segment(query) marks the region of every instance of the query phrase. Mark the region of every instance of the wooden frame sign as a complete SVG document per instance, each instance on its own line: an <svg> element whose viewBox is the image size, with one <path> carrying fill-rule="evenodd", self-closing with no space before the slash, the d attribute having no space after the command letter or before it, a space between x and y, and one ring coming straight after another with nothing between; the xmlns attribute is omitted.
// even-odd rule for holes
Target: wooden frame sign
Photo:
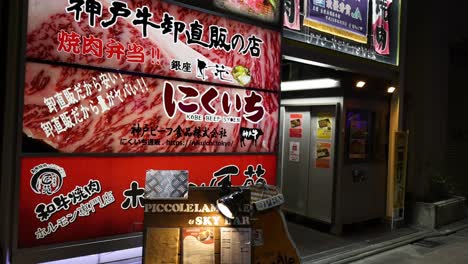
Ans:
<svg viewBox="0 0 468 264"><path fill-rule="evenodd" d="M222 196L221 189L216 187L189 187L188 199L182 200L145 200L144 224L145 228L144 234L143 263L147 264L170 263L231 263L241 261L238 263L250 263L252 259L250 217L251 210L250 199L250 190L244 189L242 198L240 202L238 215L232 220L225 217L219 212L216 206L216 200Z"/></svg>

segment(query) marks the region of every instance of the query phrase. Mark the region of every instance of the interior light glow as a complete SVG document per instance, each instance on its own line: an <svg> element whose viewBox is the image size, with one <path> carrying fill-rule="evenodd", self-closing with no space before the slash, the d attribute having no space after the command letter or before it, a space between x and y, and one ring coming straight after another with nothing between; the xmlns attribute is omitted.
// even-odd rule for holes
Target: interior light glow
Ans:
<svg viewBox="0 0 468 264"><path fill-rule="evenodd" d="M289 91L306 90L317 89L336 88L340 87L340 81L335 79L327 78L322 78L320 79L312 79L308 80L292 81L282 82L281 85L281 91Z"/></svg>
<svg viewBox="0 0 468 264"><path fill-rule="evenodd" d="M389 87L387 90L388 93L393 93L396 89L396 88L392 86L393 87Z"/></svg>
<svg viewBox="0 0 468 264"><path fill-rule="evenodd" d="M362 81L358 81L356 84L356 87L359 88L363 88L365 86L366 82Z"/></svg>
<svg viewBox="0 0 468 264"><path fill-rule="evenodd" d="M332 65L309 60L295 57L291 56L283 55L283 59L296 62L310 65L319 67L336 69L337 70L346 70L343 68L337 67Z"/></svg>
<svg viewBox="0 0 468 264"><path fill-rule="evenodd" d="M243 195L243 190L241 189L237 191L233 192L231 192L233 190L228 187L230 192L232 193L223 196L216 201L216 205L221 214L230 219L234 219L238 214L240 212L240 208L244 198Z"/></svg>
<svg viewBox="0 0 468 264"><path fill-rule="evenodd" d="M234 219L235 218L233 214L229 208L221 202L218 201L217 203L217 207L220 212L226 217L230 219Z"/></svg>

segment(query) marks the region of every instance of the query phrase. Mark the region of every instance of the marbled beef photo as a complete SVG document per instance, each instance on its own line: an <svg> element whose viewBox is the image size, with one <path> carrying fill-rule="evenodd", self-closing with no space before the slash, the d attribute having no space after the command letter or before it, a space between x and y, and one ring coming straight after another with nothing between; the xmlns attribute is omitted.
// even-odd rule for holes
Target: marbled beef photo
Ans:
<svg viewBox="0 0 468 264"><path fill-rule="evenodd" d="M27 63L26 68L23 131L28 137L41 141L61 152L88 153L198 152L202 153L219 152L275 152L277 146L278 106L278 95L272 92L254 91L146 77L37 63ZM240 144L244 137L252 140Z"/></svg>
<svg viewBox="0 0 468 264"><path fill-rule="evenodd" d="M29 5L29 14L27 34L27 58L62 62L166 76L171 76L186 79L262 89L279 92L280 84L280 76L279 72L280 62L281 36L280 32L256 27L250 24L243 23L158 1L141 0L127 1L99 1L102 5L102 12L101 16L85 12L85 7L79 12L65 0L46 1L42 0L30 0ZM126 4L129 11L128 17L117 17L114 24L109 26L112 15L109 10L113 8L116 2ZM153 24L145 27L137 21L144 10L153 16L148 20ZM203 73L199 71L200 62L204 66ZM239 73L244 74L243 78L238 78ZM136 58L137 54L144 58Z"/></svg>

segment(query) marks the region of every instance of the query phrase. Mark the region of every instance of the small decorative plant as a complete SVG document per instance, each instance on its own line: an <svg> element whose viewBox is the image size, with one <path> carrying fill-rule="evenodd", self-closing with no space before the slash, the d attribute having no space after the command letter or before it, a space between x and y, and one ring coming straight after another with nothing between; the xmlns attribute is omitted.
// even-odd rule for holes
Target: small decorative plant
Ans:
<svg viewBox="0 0 468 264"><path fill-rule="evenodd" d="M444 200L458 194L459 192L454 180L447 174L449 173L444 172L440 169L430 165L429 164L427 172L429 173L428 186L428 191L426 195L426 200L429 202L434 202Z"/></svg>

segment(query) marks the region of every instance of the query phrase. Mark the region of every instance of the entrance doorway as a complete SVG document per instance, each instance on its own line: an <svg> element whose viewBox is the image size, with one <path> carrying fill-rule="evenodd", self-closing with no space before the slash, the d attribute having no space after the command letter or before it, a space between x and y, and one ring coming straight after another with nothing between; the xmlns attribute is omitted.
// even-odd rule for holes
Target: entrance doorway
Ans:
<svg viewBox="0 0 468 264"><path fill-rule="evenodd" d="M285 198L284 210L286 214L291 235L304 259L322 258L325 252L336 252L353 247L360 247L416 232L418 231L404 226L396 231L391 229L389 211L393 204L393 198L388 198L389 180L392 176L390 169L392 121L398 120L398 111L394 111L393 98L386 88L392 85L392 81L333 68L326 68L294 61L284 60L280 115L280 135L279 184ZM358 81L364 82L363 86L358 87Z"/></svg>
<svg viewBox="0 0 468 264"><path fill-rule="evenodd" d="M283 169L283 193L286 198L285 207L292 212L326 223L332 224L335 175L335 157L336 115L338 111L338 105L320 105L318 106L290 106L282 108L280 119L283 133L283 154L282 159Z"/></svg>

